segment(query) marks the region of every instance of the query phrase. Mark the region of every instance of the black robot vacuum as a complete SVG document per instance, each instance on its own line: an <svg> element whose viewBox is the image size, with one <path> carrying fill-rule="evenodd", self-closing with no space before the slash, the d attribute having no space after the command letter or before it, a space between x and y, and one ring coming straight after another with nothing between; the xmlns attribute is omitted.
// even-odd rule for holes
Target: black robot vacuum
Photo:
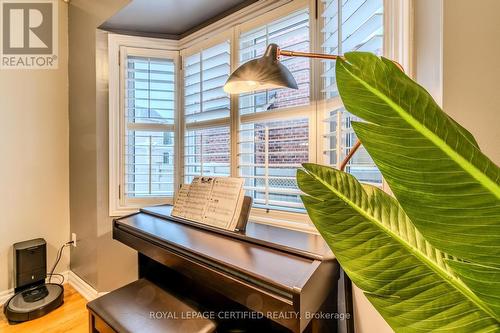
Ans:
<svg viewBox="0 0 500 333"><path fill-rule="evenodd" d="M27 321L41 317L63 304L64 290L62 285L53 283L44 283L47 276L46 253L46 243L44 239L40 238L14 244L15 295L10 298L4 305L4 313L6 317L11 324Z"/></svg>

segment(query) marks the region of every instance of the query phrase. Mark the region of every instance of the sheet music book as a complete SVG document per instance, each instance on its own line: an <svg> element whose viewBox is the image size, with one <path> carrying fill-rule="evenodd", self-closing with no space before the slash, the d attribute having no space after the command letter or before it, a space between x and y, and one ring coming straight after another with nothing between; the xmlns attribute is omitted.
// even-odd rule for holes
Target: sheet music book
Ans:
<svg viewBox="0 0 500 333"><path fill-rule="evenodd" d="M236 229L241 212L244 198L243 179L239 178L223 177L196 177L190 185L183 185L179 191L171 214L174 216L228 230L233 231Z"/></svg>

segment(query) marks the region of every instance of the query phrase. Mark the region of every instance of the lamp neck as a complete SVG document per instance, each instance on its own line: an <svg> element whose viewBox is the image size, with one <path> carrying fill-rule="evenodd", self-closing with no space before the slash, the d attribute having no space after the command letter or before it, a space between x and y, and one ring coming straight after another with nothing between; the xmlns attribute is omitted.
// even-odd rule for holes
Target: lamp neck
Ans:
<svg viewBox="0 0 500 333"><path fill-rule="evenodd" d="M277 51L277 57L281 56L296 57L316 58L321 59L326 59L335 60L338 58L343 58L343 57L336 55L323 54L319 53L301 52L296 51L282 50L278 48Z"/></svg>
<svg viewBox="0 0 500 333"><path fill-rule="evenodd" d="M345 60L346 60L345 57L338 55L333 55L318 53L303 52L284 50L277 48L277 52L276 55L278 60L280 56L296 57L300 57L313 58L322 59L335 60L339 58ZM401 64L396 61L392 60L391 61L404 73L404 69Z"/></svg>

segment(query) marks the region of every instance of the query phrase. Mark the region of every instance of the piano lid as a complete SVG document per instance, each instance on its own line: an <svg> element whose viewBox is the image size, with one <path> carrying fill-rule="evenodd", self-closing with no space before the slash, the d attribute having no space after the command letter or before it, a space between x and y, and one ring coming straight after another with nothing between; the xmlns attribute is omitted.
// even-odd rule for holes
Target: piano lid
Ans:
<svg viewBox="0 0 500 333"><path fill-rule="evenodd" d="M320 261L288 253L271 248L222 235L195 227L157 217L144 213L139 213L114 220L114 227L158 246L163 247L220 268L233 274L253 282L262 281L284 291L292 292L295 288L302 288L309 275L313 273Z"/></svg>
<svg viewBox="0 0 500 333"><path fill-rule="evenodd" d="M335 258L327 244L320 235L282 228L274 226L251 222L249 220L245 232L233 232L201 224L194 222L186 221L180 218L172 217L171 215L172 205L161 205L141 209L141 211L148 214L182 223L187 223L208 230L234 238L276 249L315 260L329 260Z"/></svg>

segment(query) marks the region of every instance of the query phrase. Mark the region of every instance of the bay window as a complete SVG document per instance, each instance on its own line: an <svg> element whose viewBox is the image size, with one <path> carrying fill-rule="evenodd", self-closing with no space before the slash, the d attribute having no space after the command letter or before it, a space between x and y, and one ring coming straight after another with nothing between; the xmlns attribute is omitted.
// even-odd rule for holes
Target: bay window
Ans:
<svg viewBox="0 0 500 333"><path fill-rule="evenodd" d="M356 141L351 122L359 120L345 110L336 87L335 62L295 57L282 57L281 62L291 71L300 89L272 89L236 95L227 95L222 88L231 72L243 63L262 56L269 43L276 43L280 48L293 51L316 52L341 55L350 51L365 51L388 56L408 67L409 9L404 0L294 0L265 13L240 15L238 21L226 27L206 28L207 34L200 34L196 40L164 41L147 40L148 47L140 49L141 37L126 37L134 40L134 47L120 45L111 38L110 59L119 69L119 80L110 76L110 89L120 90L120 100L110 100L110 173L119 168L121 176L109 182L120 191L110 188L110 201L118 194L121 205L134 209L148 203L169 203L181 183L190 183L195 176L230 176L243 178L246 192L254 201L251 218L257 221L308 230L307 219L295 178L297 169L306 161L338 167ZM382 186L382 176L365 150L361 147L345 169L361 181ZM113 53L120 48L120 65L113 58ZM120 136L119 146L113 138L117 132ZM117 117L117 103L120 111Z"/></svg>

